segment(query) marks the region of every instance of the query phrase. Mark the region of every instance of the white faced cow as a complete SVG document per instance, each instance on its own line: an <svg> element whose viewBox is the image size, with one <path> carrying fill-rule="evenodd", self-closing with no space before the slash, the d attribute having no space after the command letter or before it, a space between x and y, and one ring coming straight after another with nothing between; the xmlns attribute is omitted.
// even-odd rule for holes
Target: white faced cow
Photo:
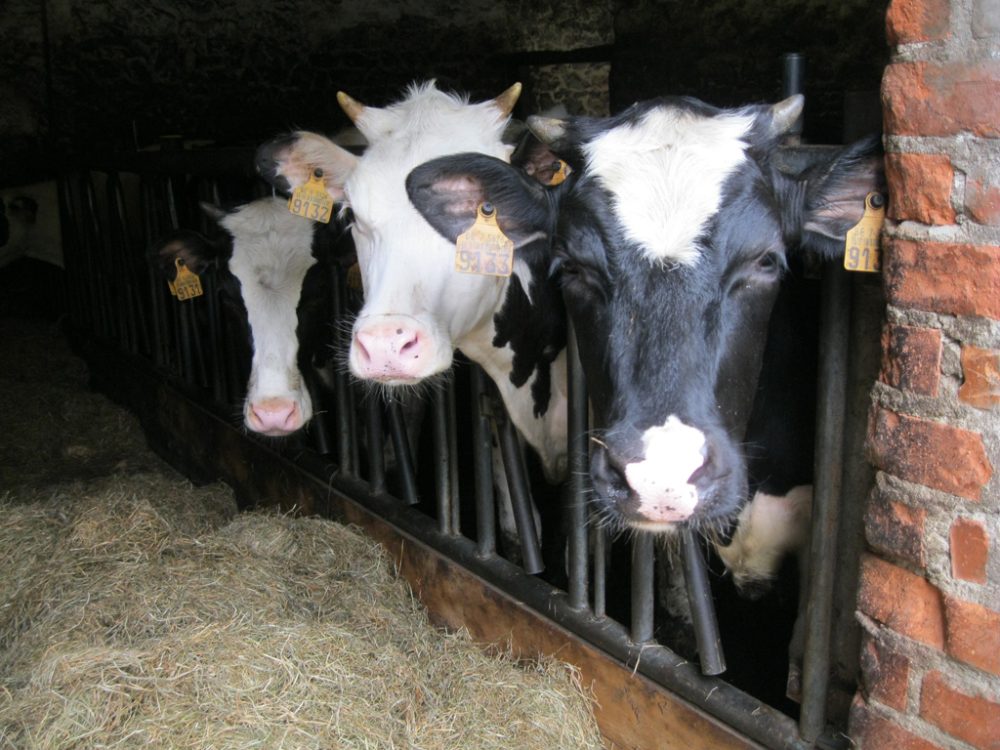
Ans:
<svg viewBox="0 0 1000 750"><path fill-rule="evenodd" d="M302 368L311 366L313 358L321 362L330 343L326 289L328 274L317 262L319 231L315 223L289 213L284 199L264 197L228 212L203 203L202 207L226 231L226 238L217 244L194 232L181 230L162 238L153 249L154 262L168 278L174 278L176 257L197 273L211 262L220 267L224 298L245 328L245 342L252 351L246 397L242 408L244 425L251 431L271 436L287 436L304 426L313 415L313 405Z"/></svg>
<svg viewBox="0 0 1000 750"><path fill-rule="evenodd" d="M547 256L517 250L510 278L462 273L455 270L455 243L442 237L420 215L408 199L404 179L413 168L429 159L459 152L476 152L506 162L512 149L501 138L521 87L517 84L493 100L475 103L438 90L433 82L413 86L403 100L383 108L364 106L342 93L337 98L369 144L361 156L353 155L319 134L300 132L261 147L258 152L258 171L280 190L287 191L303 185L316 168L321 169L329 196L348 210L366 299L354 323L348 361L351 372L359 378L391 386L415 384L450 369L455 348L483 367L498 387L515 426L540 457L547 475L554 480L562 477L566 468L565 326L559 289L547 276ZM520 238L522 245L533 238Z"/></svg>
<svg viewBox="0 0 1000 750"><path fill-rule="evenodd" d="M801 96L774 105L722 110L689 98L665 98L638 104L619 115L607 119L529 120L529 126L575 169L573 176L559 188L547 191L498 161L471 154L435 160L413 171L408 182L411 200L449 241L472 225L477 204L493 203L501 227L514 236L545 237L552 247L552 271L560 277L569 315L574 321L596 421L591 470L596 499L606 518L621 525L656 532L671 532L682 522L704 530L724 529L743 511L735 541L721 552L742 587L772 576L783 553L801 544L808 529L811 467L811 428L774 414L774 402L761 397L757 386L763 363L786 369L759 382L773 391L794 376L795 358L778 361L784 347L769 341L768 330L789 321L771 314L791 255L808 250L830 257L841 251L845 233L863 215L866 193L884 189L880 155L873 140L845 147L801 175L785 175L771 163L781 135L801 111Z"/></svg>

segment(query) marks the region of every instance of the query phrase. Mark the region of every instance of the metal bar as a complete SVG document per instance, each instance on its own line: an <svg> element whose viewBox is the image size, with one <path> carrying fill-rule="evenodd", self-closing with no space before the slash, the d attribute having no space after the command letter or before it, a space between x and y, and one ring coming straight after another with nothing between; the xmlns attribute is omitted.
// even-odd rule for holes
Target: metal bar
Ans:
<svg viewBox="0 0 1000 750"><path fill-rule="evenodd" d="M434 461L435 493L435 500L438 528L441 533L454 533L451 524L451 504L452 492L450 484L451 474L449 465L451 457L449 453L448 439L447 396L443 389L437 389L434 393L431 402L432 440Z"/></svg>
<svg viewBox="0 0 1000 750"><path fill-rule="evenodd" d="M837 548L838 508L842 485L843 451L850 303L850 289L847 274L834 260L827 263L823 273L820 318L820 341L814 486L809 573L809 593L806 611L806 636L803 660L803 689L799 724L802 737L807 741L815 741L824 729L830 664L831 613Z"/></svg>
<svg viewBox="0 0 1000 750"><path fill-rule="evenodd" d="M652 534L638 532L632 537L630 586L631 596L631 638L634 643L646 643L653 640L654 632L654 538Z"/></svg>
<svg viewBox="0 0 1000 750"><path fill-rule="evenodd" d="M684 529L681 540L684 575L702 673L708 675L717 675L726 671L726 666L704 555L698 539L690 529Z"/></svg>
<svg viewBox="0 0 1000 750"><path fill-rule="evenodd" d="M517 432L508 416L504 413L496 416L502 457L507 478L512 508L521 546L522 561L525 572L534 575L544 571L537 530L535 524L531 495ZM498 403L497 409L504 409Z"/></svg>
<svg viewBox="0 0 1000 750"><path fill-rule="evenodd" d="M592 523L593 545L593 600L592 609L595 617L602 618L606 616L607 574L606 565L608 550L608 543L606 531L595 519Z"/></svg>
<svg viewBox="0 0 1000 750"><path fill-rule="evenodd" d="M386 482L384 458L384 449L382 407L382 401L373 393L364 401L365 405L369 494L380 494L386 492Z"/></svg>
<svg viewBox="0 0 1000 750"><path fill-rule="evenodd" d="M580 361L574 327L570 320L567 335L566 363L568 384L568 452L569 474L565 511L568 529L567 545L568 549L568 593L571 606L582 609L588 606L587 514L587 503L589 492L589 447L587 438L589 405L586 384Z"/></svg>
<svg viewBox="0 0 1000 750"><path fill-rule="evenodd" d="M400 476L402 493L404 502L409 505L414 505L420 502L416 484L415 471L407 438L405 421L400 404L397 399L390 397L387 403L387 409L389 420L390 435L392 440Z"/></svg>
<svg viewBox="0 0 1000 750"><path fill-rule="evenodd" d="M336 426L335 433L338 460L341 472L350 475L354 475L355 469L352 458L350 411L351 405L347 375L339 370L334 374L334 385L336 412L335 419ZM342 320L346 307L346 297L342 292L340 274L336 264L331 264L331 306L338 322ZM344 345L343 334L339 325L335 323L336 329L335 344L340 350Z"/></svg>
<svg viewBox="0 0 1000 750"><path fill-rule="evenodd" d="M328 413L324 408L321 400L322 390L316 383L316 378L310 375L304 378L313 406L313 415L308 428L316 450L321 455L331 455L333 451L333 443L328 422Z"/></svg>
<svg viewBox="0 0 1000 750"><path fill-rule="evenodd" d="M470 382L472 414L472 443L474 467L474 491L476 514L476 536L477 552L481 557L494 556L496 547L496 532L492 461L492 438L489 417L489 399L486 393L484 373L478 365L471 365Z"/></svg>
<svg viewBox="0 0 1000 750"><path fill-rule="evenodd" d="M450 503L452 516L451 521L452 534L461 534L461 513L460 500L458 443L455 384L453 379L448 379L445 391L447 406L447 427L449 462L449 480L451 491Z"/></svg>

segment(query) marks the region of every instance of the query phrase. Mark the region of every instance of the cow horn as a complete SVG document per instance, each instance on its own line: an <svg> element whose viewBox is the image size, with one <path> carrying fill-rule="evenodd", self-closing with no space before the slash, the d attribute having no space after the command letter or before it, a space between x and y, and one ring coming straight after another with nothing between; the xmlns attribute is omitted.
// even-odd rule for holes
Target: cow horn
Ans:
<svg viewBox="0 0 1000 750"><path fill-rule="evenodd" d="M794 125L801 115L804 107L804 97L800 94L795 94L771 106L772 125L771 125L772 133L776 136L787 133Z"/></svg>
<svg viewBox="0 0 1000 750"><path fill-rule="evenodd" d="M527 118L527 125L530 131L542 142L550 145L561 139L565 134L566 124L563 120L555 118L550 118L533 115Z"/></svg>
<svg viewBox="0 0 1000 750"><path fill-rule="evenodd" d="M342 91L338 91L336 96L339 104L343 110L351 120L356 125L358 118L364 113L365 106Z"/></svg>
<svg viewBox="0 0 1000 750"><path fill-rule="evenodd" d="M522 91L522 84L518 81L502 93L493 100L495 105L501 112L505 116L510 115Z"/></svg>

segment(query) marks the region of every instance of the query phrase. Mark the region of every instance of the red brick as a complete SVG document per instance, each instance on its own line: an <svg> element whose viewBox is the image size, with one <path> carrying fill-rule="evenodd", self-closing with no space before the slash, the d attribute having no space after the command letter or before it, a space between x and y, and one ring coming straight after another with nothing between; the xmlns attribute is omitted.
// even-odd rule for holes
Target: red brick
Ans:
<svg viewBox="0 0 1000 750"><path fill-rule="evenodd" d="M865 640L861 651L860 660L863 687L869 700L875 701L901 712L906 709L908 685L910 672L910 661L903 655L892 651L888 645L869 636Z"/></svg>
<svg viewBox="0 0 1000 750"><path fill-rule="evenodd" d="M989 549L989 538L985 527L979 522L969 519L958 519L951 527L950 538L952 573L953 577L977 583L986 583L986 571Z"/></svg>
<svg viewBox="0 0 1000 750"><path fill-rule="evenodd" d="M897 306L953 315L981 316L1000 320L1000 247L930 242L920 243L908 240L893 239L889 242L884 259L885 286L890 303Z"/></svg>
<svg viewBox="0 0 1000 750"><path fill-rule="evenodd" d="M1000 186L996 183L1000 179L995 171L975 169L967 173L966 180L964 202L965 211L972 220L980 224L992 226L1000 226Z"/></svg>
<svg viewBox="0 0 1000 750"><path fill-rule="evenodd" d="M858 599L858 609L871 618L900 634L936 648L942 648L944 643L944 625L940 592L925 579L885 561L866 554L863 558Z"/></svg>
<svg viewBox="0 0 1000 750"><path fill-rule="evenodd" d="M920 716L952 736L966 742L979 750L1000 750L1000 705L980 697L968 695L955 689L946 682L944 676L938 672L929 672L924 679L921 693Z"/></svg>
<svg viewBox="0 0 1000 750"><path fill-rule="evenodd" d="M977 136L991 138L1000 136L1000 60L986 60L975 63L959 63L901 62L888 65L883 77L882 90L885 130L888 135L937 136L949 136L969 132Z"/></svg>
<svg viewBox="0 0 1000 750"><path fill-rule="evenodd" d="M906 391L928 396L937 396L940 379L940 368L942 349L942 339L941 330L899 325L890 325L885 330L883 337L883 358L881 379L890 386Z"/></svg>
<svg viewBox="0 0 1000 750"><path fill-rule="evenodd" d="M955 597L945 596L946 642L946 651L956 659L995 675L1000 675L1000 613L972 602L968 602Z"/></svg>
<svg viewBox="0 0 1000 750"><path fill-rule="evenodd" d="M916 42L940 40L950 37L950 0L894 0L890 4L886 15L887 38L890 45L906 44Z"/></svg>
<svg viewBox="0 0 1000 750"><path fill-rule="evenodd" d="M923 537L926 511L912 507L885 497L877 492L865 511L865 535L868 542L873 548L890 556L900 558L922 568L926 563Z"/></svg>
<svg viewBox="0 0 1000 750"><path fill-rule="evenodd" d="M1000 404L1000 351L964 346L961 353L961 360L964 380L958 392L959 400L972 406L983 409L991 409Z"/></svg>
<svg viewBox="0 0 1000 750"><path fill-rule="evenodd" d="M985 451L982 435L946 424L901 414L879 407L870 423L871 431L868 444L872 454L872 461L876 466L897 477L976 501L980 500L983 489L992 476L993 470Z"/></svg>
<svg viewBox="0 0 1000 750"><path fill-rule="evenodd" d="M910 220L929 225L951 225L955 223L956 213L952 205L951 195L954 178L954 171L950 159L945 155L889 153L885 157L886 172L891 198L888 209L890 218L901 221Z"/></svg>
<svg viewBox="0 0 1000 750"><path fill-rule="evenodd" d="M943 750L939 745L913 734L887 719L874 713L858 699L852 706L849 719L849 735L854 749L862 750Z"/></svg>

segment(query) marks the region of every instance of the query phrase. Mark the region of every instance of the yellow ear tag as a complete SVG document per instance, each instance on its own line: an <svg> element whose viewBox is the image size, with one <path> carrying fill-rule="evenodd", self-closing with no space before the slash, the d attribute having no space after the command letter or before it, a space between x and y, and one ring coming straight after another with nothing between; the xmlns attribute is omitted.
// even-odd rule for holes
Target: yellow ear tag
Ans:
<svg viewBox="0 0 1000 750"><path fill-rule="evenodd" d="M569 175L571 170L566 161L560 159L558 162L559 166L558 170L553 175L549 181L548 186L556 186L562 183Z"/></svg>
<svg viewBox="0 0 1000 750"><path fill-rule="evenodd" d="M313 170L308 181L304 184L294 189L288 203L288 209L292 214L321 223L328 223L332 217L333 201L326 189L322 170L317 168Z"/></svg>
<svg viewBox="0 0 1000 750"><path fill-rule="evenodd" d="M872 192L866 196L864 214L858 224L848 231L845 240L844 268L850 271L875 272L880 271L880 238L885 216L885 200L883 194Z"/></svg>
<svg viewBox="0 0 1000 750"><path fill-rule="evenodd" d="M456 239L455 270L464 273L509 277L512 272L514 242L506 236L498 226L496 211L492 204L483 202L478 206L476 220L473 226Z"/></svg>
<svg viewBox="0 0 1000 750"><path fill-rule="evenodd" d="M168 282L172 294L182 301L204 295L199 276L191 271L180 258L175 258L176 277L172 283Z"/></svg>

